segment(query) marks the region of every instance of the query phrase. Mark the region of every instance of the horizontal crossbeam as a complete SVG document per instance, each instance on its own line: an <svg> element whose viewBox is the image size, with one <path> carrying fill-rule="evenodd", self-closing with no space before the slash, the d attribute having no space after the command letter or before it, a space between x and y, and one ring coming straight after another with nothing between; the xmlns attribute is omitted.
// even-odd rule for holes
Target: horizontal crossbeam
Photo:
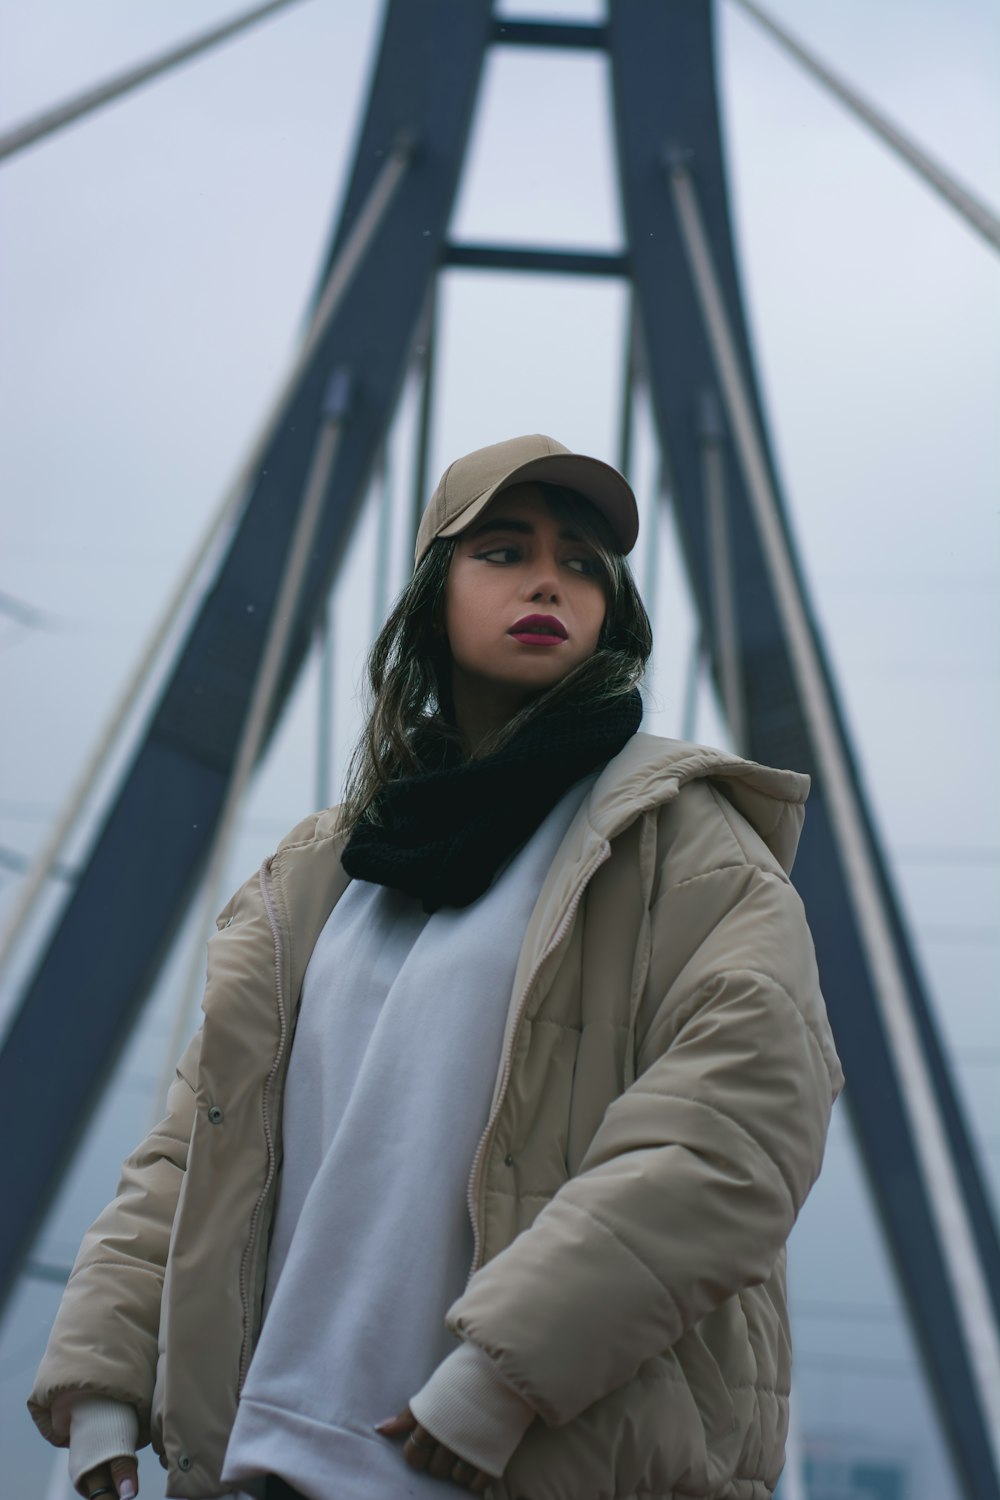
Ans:
<svg viewBox="0 0 1000 1500"><path fill-rule="evenodd" d="M498 20L494 22L491 39L494 44L586 50L606 50L608 43L607 26L600 24Z"/></svg>
<svg viewBox="0 0 1000 1500"><path fill-rule="evenodd" d="M451 244L445 248L443 265L473 269L507 270L624 278L630 275L628 258L625 254L525 247Z"/></svg>

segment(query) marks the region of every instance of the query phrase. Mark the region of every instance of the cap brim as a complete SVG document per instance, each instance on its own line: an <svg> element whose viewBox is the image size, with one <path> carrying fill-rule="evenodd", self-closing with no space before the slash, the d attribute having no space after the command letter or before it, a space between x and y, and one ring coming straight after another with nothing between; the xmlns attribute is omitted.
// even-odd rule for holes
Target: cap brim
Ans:
<svg viewBox="0 0 1000 1500"><path fill-rule="evenodd" d="M638 535L638 513L634 494L624 477L609 464L585 455L554 453L532 459L514 469L472 501L455 520L438 532L439 537L459 534L469 526L497 494L517 483L539 480L571 489L593 502L606 517L617 535L622 553L631 552Z"/></svg>

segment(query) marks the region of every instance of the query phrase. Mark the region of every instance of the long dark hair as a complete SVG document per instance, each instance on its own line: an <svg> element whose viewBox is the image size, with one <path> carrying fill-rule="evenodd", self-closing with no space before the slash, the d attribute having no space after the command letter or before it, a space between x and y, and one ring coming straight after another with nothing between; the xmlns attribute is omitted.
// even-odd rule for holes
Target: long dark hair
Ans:
<svg viewBox="0 0 1000 1500"><path fill-rule="evenodd" d="M426 768L416 745L427 746L429 736L463 751L451 694L451 657L444 630L445 584L458 537L435 537L397 599L367 658L368 701L365 725L350 757L337 829L349 835L360 818L377 821L376 797L384 784ZM626 693L641 682L652 647L652 627L628 564L605 517L588 499L559 486L539 485L554 517L570 519L583 540L593 548L606 601L606 614L594 652L557 683L535 696L477 746L468 759L479 759L500 749L525 725L556 706L576 702L598 705Z"/></svg>

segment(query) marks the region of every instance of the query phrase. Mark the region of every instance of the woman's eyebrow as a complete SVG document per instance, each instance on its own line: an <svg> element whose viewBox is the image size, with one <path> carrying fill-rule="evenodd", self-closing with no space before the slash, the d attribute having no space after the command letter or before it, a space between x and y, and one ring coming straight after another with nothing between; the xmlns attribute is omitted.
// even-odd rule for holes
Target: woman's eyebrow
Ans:
<svg viewBox="0 0 1000 1500"><path fill-rule="evenodd" d="M529 534L533 534L535 528L531 522L519 519L499 517L494 517L471 529L468 534L470 540L492 531L504 530ZM582 540L578 533L569 528L562 528L559 533L560 539L575 541Z"/></svg>

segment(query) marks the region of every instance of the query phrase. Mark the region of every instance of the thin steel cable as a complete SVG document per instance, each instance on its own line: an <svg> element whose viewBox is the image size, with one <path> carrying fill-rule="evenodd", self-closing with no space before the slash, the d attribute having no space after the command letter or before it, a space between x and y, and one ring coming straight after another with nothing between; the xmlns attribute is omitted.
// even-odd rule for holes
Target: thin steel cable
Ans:
<svg viewBox="0 0 1000 1500"><path fill-rule="evenodd" d="M619 417L618 470L628 478L632 456L634 425L634 398L636 373L635 340L636 308L634 290L629 295L626 313L626 324L623 361L622 388Z"/></svg>
<svg viewBox="0 0 1000 1500"><path fill-rule="evenodd" d="M654 693L653 684L657 666L657 611L659 598L660 528L660 510L670 502L662 470L651 488L648 512L646 518L646 545L643 572L642 597L650 622L653 642L644 685L647 710L654 707Z"/></svg>
<svg viewBox="0 0 1000 1500"><path fill-rule="evenodd" d="M23 874L31 869L31 857L6 845L0 845L0 868ZM50 870L51 878L72 882L78 878L78 873L74 867L57 863Z"/></svg>
<svg viewBox="0 0 1000 1500"><path fill-rule="evenodd" d="M334 464L350 396L348 371L336 371L328 389L300 512L297 518L262 657L223 806L213 840L203 887L203 900L186 983L182 986L159 1085L153 1100L151 1125L159 1119L202 983L205 946L212 931L228 854L244 792L258 755L270 713L316 529L322 517L322 505ZM330 273L292 375L287 382L274 420L282 413L297 374L324 335L356 270L375 235L411 160L415 143L408 137L397 138Z"/></svg>
<svg viewBox="0 0 1000 1500"><path fill-rule="evenodd" d="M301 0L270 0L241 15L83 92L0 135L0 160L7 159L179 65L194 58L260 21Z"/></svg>
<svg viewBox="0 0 1000 1500"><path fill-rule="evenodd" d="M177 1006L159 1085L154 1096L150 1122L153 1126L161 1118L177 1058L185 1041L195 997L200 989L205 960L205 944L214 927L214 920L239 808L263 742L295 618L297 604L323 510L323 502L335 462L346 413L346 400L325 413L317 436L304 495L290 545L226 795L213 841L187 980L181 991L181 1003Z"/></svg>
<svg viewBox="0 0 1000 1500"><path fill-rule="evenodd" d="M411 508L411 556L414 551L422 513L429 497L427 493L429 482L428 468L434 405L437 326L437 287L432 285L425 314L424 349L416 450L415 454Z"/></svg>
<svg viewBox="0 0 1000 1500"><path fill-rule="evenodd" d="M384 624L388 602L392 533L393 489L388 434L382 445L376 469L374 502L377 507L377 530L373 574L371 640L376 639Z"/></svg>
<svg viewBox="0 0 1000 1500"><path fill-rule="evenodd" d="M51 616L34 606L27 604L7 592L0 592L0 614L5 615L16 623L30 629L50 628L54 622Z"/></svg>
<svg viewBox="0 0 1000 1500"><path fill-rule="evenodd" d="M862 122L867 126L960 216L995 249L1000 250L1000 215L980 198L965 187L856 90L830 69L773 19L753 0L733 0Z"/></svg>
<svg viewBox="0 0 1000 1500"><path fill-rule="evenodd" d="M625 315L617 461L618 470L628 479L632 464L635 433L635 404L637 373L636 344L636 302L634 288L629 291ZM650 502L649 523L641 522L640 530L643 534L645 571L640 593L652 623L655 613L652 590L655 586L656 568L652 550L657 546L655 525L659 496L655 492ZM651 652L640 688L644 713L650 713L653 702L653 677L655 665Z"/></svg>
<svg viewBox="0 0 1000 1500"><path fill-rule="evenodd" d="M145 687L147 681L206 562L233 516L243 492L238 480L228 491L193 552L183 573L146 642L145 649L123 688L99 736L75 781L17 896L0 938L0 974L4 969L19 938L28 929L28 919L40 893L56 867L59 855L91 794L110 754Z"/></svg>
<svg viewBox="0 0 1000 1500"><path fill-rule="evenodd" d="M0 974L8 961L21 934L28 930L27 920L59 854L93 790L106 761L150 675L199 576L216 547L221 551L243 508L262 465L265 454L287 410L302 373L329 326L364 253L390 205L413 155L413 141L400 137L391 148L330 273L311 324L297 356L242 465L167 604L76 782L18 895L0 941Z"/></svg>
<svg viewBox="0 0 1000 1500"><path fill-rule="evenodd" d="M723 706L734 748L739 755L747 754L747 738L738 623L734 605L735 581L729 536L728 496L726 480L725 433L715 393L708 389L700 396L698 433L701 461L702 493L706 511L709 559L711 570L711 611L714 635L719 658L719 673Z"/></svg>
<svg viewBox="0 0 1000 1500"><path fill-rule="evenodd" d="M668 187L716 369L728 427L746 487L820 777L830 808L832 825L847 874L847 889L872 978L874 997L896 1065L913 1142L926 1184L996 1472L1000 1472L1000 1338L978 1249L910 1003L908 991L862 825L861 814L784 531L747 380L725 302L685 152L669 149L663 154Z"/></svg>

